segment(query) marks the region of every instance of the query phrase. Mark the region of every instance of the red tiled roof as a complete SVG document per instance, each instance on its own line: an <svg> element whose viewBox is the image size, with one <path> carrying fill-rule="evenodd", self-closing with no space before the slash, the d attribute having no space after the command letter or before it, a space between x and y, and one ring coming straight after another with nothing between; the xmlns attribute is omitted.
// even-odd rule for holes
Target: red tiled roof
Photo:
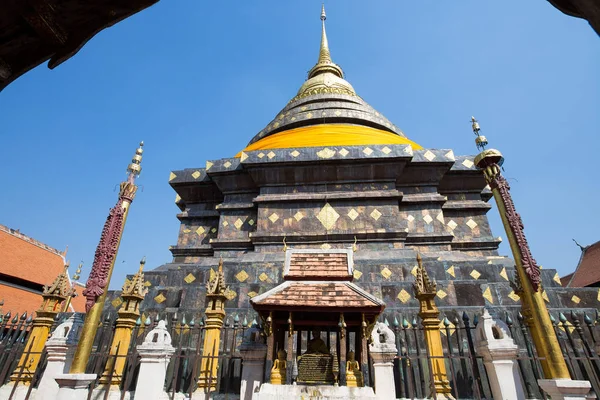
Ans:
<svg viewBox="0 0 600 400"><path fill-rule="evenodd" d="M18 232L0 225L0 273L12 276L32 282L44 285L50 284L63 271L65 262L62 253L55 249L45 245Z"/></svg>
<svg viewBox="0 0 600 400"><path fill-rule="evenodd" d="M5 283L0 282L0 300L4 300L3 313L10 311L14 314L26 312L30 314L38 309L42 303L41 291L44 285L50 285L63 270L65 262L64 253L25 235L16 230L0 225L0 274L6 279ZM82 288L78 286L76 290L79 296L72 300L72 310L80 312L85 311L85 300L81 294ZM16 279L8 281L11 277Z"/></svg>
<svg viewBox="0 0 600 400"><path fill-rule="evenodd" d="M584 248L579 263L568 284L569 287L576 287L597 286L600 281L600 241Z"/></svg>
<svg viewBox="0 0 600 400"><path fill-rule="evenodd" d="M324 309L372 308L370 307L383 308L384 304L383 302L357 286L350 282L329 282L307 281L287 281L273 289L251 299L251 304L259 306L275 306L288 308L299 307L326 308Z"/></svg>
<svg viewBox="0 0 600 400"><path fill-rule="evenodd" d="M302 280L316 280L326 278L329 280L351 280L351 273L349 269L347 252L321 252L317 253L293 252L290 255L289 266L286 267L285 279Z"/></svg>

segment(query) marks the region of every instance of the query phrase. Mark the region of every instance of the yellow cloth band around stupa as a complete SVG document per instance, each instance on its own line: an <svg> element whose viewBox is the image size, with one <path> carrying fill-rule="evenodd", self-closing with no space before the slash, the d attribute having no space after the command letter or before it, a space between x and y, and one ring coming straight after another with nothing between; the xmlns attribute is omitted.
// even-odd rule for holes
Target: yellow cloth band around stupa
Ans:
<svg viewBox="0 0 600 400"><path fill-rule="evenodd" d="M297 128L277 133L266 137L246 147L243 151L247 151L310 147L341 146L379 145L388 144L410 144L415 151L423 147L408 139L393 133L373 128L363 126L340 124L322 124ZM240 151L235 157L241 157Z"/></svg>

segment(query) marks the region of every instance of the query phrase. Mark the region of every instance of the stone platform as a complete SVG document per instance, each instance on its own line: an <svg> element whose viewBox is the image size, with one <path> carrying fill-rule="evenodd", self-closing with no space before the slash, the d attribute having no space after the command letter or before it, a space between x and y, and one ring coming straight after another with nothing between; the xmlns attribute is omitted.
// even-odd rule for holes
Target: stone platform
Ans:
<svg viewBox="0 0 600 400"><path fill-rule="evenodd" d="M315 386L295 385L280 385L262 384L260 391L253 396L253 400L294 400L298 399L311 400L326 400L359 399L378 399L371 387L351 388L343 386L339 386L319 385Z"/></svg>

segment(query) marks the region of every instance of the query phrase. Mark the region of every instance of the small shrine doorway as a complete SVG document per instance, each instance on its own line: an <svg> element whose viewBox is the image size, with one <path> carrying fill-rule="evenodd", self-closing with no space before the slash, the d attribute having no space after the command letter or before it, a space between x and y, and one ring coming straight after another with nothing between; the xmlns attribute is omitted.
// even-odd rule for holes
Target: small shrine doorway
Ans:
<svg viewBox="0 0 600 400"><path fill-rule="evenodd" d="M284 272L284 283L252 299L251 304L261 317L267 339L267 354L265 366L265 381L273 384L338 385L351 387L370 386L367 342L376 319L385 307L384 303L353 283L353 254L351 249L334 250L287 250Z"/></svg>

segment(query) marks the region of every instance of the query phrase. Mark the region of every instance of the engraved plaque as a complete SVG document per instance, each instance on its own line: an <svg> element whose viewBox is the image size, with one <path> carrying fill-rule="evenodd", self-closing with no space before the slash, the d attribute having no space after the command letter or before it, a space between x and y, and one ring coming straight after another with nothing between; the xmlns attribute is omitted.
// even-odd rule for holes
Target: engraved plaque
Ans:
<svg viewBox="0 0 600 400"><path fill-rule="evenodd" d="M333 365L333 356L322 354L304 354L298 358L298 372L297 381L300 383L308 383L312 384L317 383L330 384L334 384Z"/></svg>

